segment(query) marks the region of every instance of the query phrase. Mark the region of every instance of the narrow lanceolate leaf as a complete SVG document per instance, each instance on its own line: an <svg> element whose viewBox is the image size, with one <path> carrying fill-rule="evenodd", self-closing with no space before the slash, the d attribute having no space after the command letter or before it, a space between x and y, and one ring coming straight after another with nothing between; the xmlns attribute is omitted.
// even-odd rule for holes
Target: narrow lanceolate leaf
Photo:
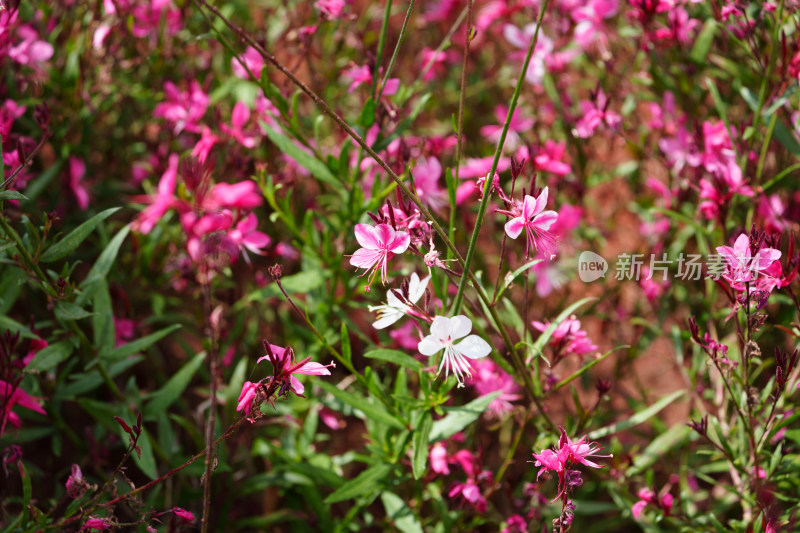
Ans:
<svg viewBox="0 0 800 533"><path fill-rule="evenodd" d="M519 275L528 270L537 264L543 261L542 259L536 259L527 263L516 269L505 277L505 279L498 292L495 300L499 299L505 291L514 281Z"/></svg>
<svg viewBox="0 0 800 533"><path fill-rule="evenodd" d="M411 370L416 371L423 369L424 367L420 362L403 352L397 350L387 349L376 349L365 353L364 356L367 358L375 359L388 362L411 369Z"/></svg>
<svg viewBox="0 0 800 533"><path fill-rule="evenodd" d="M262 128L270 140L281 152L295 160L298 164L310 172L314 177L323 182L336 186L341 185L325 164L320 161L313 155L306 152L299 147L289 138L279 133L270 127L266 123L261 122Z"/></svg>
<svg viewBox="0 0 800 533"><path fill-rule="evenodd" d="M383 423L396 428L400 429L404 428L404 424L385 410L382 406L370 403L367 399L362 396L346 391L342 390L330 383L321 380L316 383L324 390L329 393L339 400L363 413L364 417L373 421Z"/></svg>
<svg viewBox="0 0 800 533"><path fill-rule="evenodd" d="M40 371L44 372L52 369L70 356L74 349L73 344L68 340L64 340L50 345L39 351L25 368L26 371Z"/></svg>
<svg viewBox="0 0 800 533"><path fill-rule="evenodd" d="M677 399L686 394L686 390L678 390L662 398L654 404L627 419L591 432L587 435L590 440L595 440L628 429L644 422L662 410Z"/></svg>
<svg viewBox="0 0 800 533"><path fill-rule="evenodd" d="M159 340L165 337L176 330L181 328L182 326L178 324L174 324L156 332L116 348L101 352L100 357L105 360L110 361L117 361L140 352L148 348Z"/></svg>
<svg viewBox="0 0 800 533"><path fill-rule="evenodd" d="M72 252L88 237L98 224L119 210L121 208L118 207L105 210L83 223L63 238L51 246L41 255L40 260L43 262L53 262L62 259Z"/></svg>
<svg viewBox="0 0 800 533"><path fill-rule="evenodd" d="M13 190L7 190L3 191L0 191L0 201L9 200L27 200L27 197L17 191Z"/></svg>
<svg viewBox="0 0 800 533"><path fill-rule="evenodd" d="M423 533L423 529L417 517L403 499L391 492L385 491L381 493L381 499L386 511L387 516L395 523L397 530L407 533Z"/></svg>
<svg viewBox="0 0 800 533"><path fill-rule="evenodd" d="M355 478L344 484L325 499L325 503L329 504L349 500L374 491L379 487L379 482L384 479L391 471L394 465L383 463L373 466L364 471Z"/></svg>
<svg viewBox="0 0 800 533"><path fill-rule="evenodd" d="M432 426L432 417L430 411L426 411L422 416L418 427L414 436L414 451L412 467L413 474L415 479L419 479L425 475L427 461L429 436Z"/></svg>
<svg viewBox="0 0 800 533"><path fill-rule="evenodd" d="M146 415L150 416L163 412L175 401L180 397L203 362L206 355L204 351L196 355L168 380L161 389L152 394L144 409Z"/></svg>
<svg viewBox="0 0 800 533"><path fill-rule="evenodd" d="M105 278L108 274L115 261L121 246L130 231L130 225L126 225L115 235L100 255L86 277L81 284L81 287L85 287L95 281Z"/></svg>
<svg viewBox="0 0 800 533"><path fill-rule="evenodd" d="M487 409L489 405L500 394L500 390L478 398L461 407L446 408L448 414L443 418L433 423L429 439L430 443L445 439L462 430L479 418Z"/></svg>
<svg viewBox="0 0 800 533"><path fill-rule="evenodd" d="M351 362L352 358L352 353L350 340L348 332L346 325L343 322L341 325L341 353L343 358L349 363Z"/></svg>

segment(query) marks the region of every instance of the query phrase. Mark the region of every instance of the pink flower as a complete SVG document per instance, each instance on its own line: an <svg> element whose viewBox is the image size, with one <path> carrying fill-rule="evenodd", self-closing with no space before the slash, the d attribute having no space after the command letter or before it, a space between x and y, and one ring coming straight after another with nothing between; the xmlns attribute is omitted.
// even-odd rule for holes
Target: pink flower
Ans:
<svg viewBox="0 0 800 533"><path fill-rule="evenodd" d="M649 504L653 505L660 509L663 512L664 516L669 516L673 503L673 496L667 492L659 499L656 493L647 488L643 488L638 491L637 495L639 499L632 507L631 511L634 519L639 519L645 507Z"/></svg>
<svg viewBox="0 0 800 533"><path fill-rule="evenodd" d="M562 427L557 450L544 449L540 454L534 453L535 465L541 467L537 475L537 479L548 470L556 473L559 480L559 492L553 501L563 495L570 489L581 484L580 472L576 470L570 470L572 466L579 464L593 468L601 468L602 466L589 460L588 457L611 457L611 455L596 455L601 449L596 443L589 443L586 436L577 441L571 441Z"/></svg>
<svg viewBox="0 0 800 533"><path fill-rule="evenodd" d="M537 198L526 195L520 208L519 204L514 205L511 211L499 210L497 212L514 217L505 224L505 233L512 239L516 239L525 229L526 237L526 256L530 256L532 250L539 251L552 260L556 241L550 229L551 225L557 220L558 214L553 210L544 211L548 198L548 187L545 187Z"/></svg>
<svg viewBox="0 0 800 533"><path fill-rule="evenodd" d="M259 388L259 384L248 381L246 381L243 385L242 389L238 398L238 403L236 411L243 411L249 416L252 409L253 401L257 394Z"/></svg>
<svg viewBox="0 0 800 533"><path fill-rule="evenodd" d="M429 458L432 470L437 473L446 475L450 474L446 448L441 442L437 442L432 447L429 454Z"/></svg>
<svg viewBox="0 0 800 533"><path fill-rule="evenodd" d="M446 205L446 191L439 185L442 169L440 162L436 157L432 156L427 157L421 156L417 161L412 173L415 190L422 201L429 205L432 209L437 210Z"/></svg>
<svg viewBox="0 0 800 533"><path fill-rule="evenodd" d="M528 527L526 520L520 515L515 514L508 518L506 522L506 527L500 533L527 533Z"/></svg>
<svg viewBox="0 0 800 533"><path fill-rule="evenodd" d="M553 41L540 29L537 40L525 77L526 81L531 84L536 86L540 86L546 72L546 58L553 52ZM513 46L520 50L511 54L508 58L521 60L526 54L534 35L536 28L536 23L529 23L521 29L511 24L505 24L503 27L503 34L506 40Z"/></svg>
<svg viewBox="0 0 800 533"><path fill-rule="evenodd" d="M250 213L248 216L236 224L235 228L228 232L228 237L241 249L245 249L262 256L264 253L262 249L266 247L270 244L271 240L267 235L256 230L258 223L258 219L254 213Z"/></svg>
<svg viewBox="0 0 800 533"><path fill-rule="evenodd" d="M571 170L570 165L563 161L566 154L566 143L547 140L543 146L539 148L533 159L535 169L552 173L561 176L569 174Z"/></svg>
<svg viewBox="0 0 800 533"><path fill-rule="evenodd" d="M246 103L240 101L235 104L232 112L231 123L230 127L223 123L220 126L223 131L227 133L243 146L247 148L253 148L256 144L256 137L245 133L244 126L250 121L250 110Z"/></svg>
<svg viewBox="0 0 800 533"><path fill-rule="evenodd" d="M359 66L357 65L353 65L343 71L343 74L353 80L348 89L348 92L351 93L363 83L368 84L372 84L372 73L368 65Z"/></svg>
<svg viewBox="0 0 800 533"><path fill-rule="evenodd" d="M728 273L723 276L735 289L740 290L744 289L744 284L754 279L766 270L781 257L781 251L770 248L762 248L753 256L750 246L750 241L747 235L743 233L736 240L733 247L721 246L716 248L717 253L724 258L728 266Z"/></svg>
<svg viewBox="0 0 800 533"><path fill-rule="evenodd" d="M265 65L264 60L260 53L252 46L248 46L241 58L234 57L231 60L231 65L234 75L245 80L249 80L250 76L247 71L248 68L256 78L260 80L261 72ZM244 67L240 61L240 59L244 60Z"/></svg>
<svg viewBox="0 0 800 533"><path fill-rule="evenodd" d="M581 106L583 115L576 124L572 134L580 138L587 138L591 137L596 129L604 123L611 129L615 129L621 122L621 116L614 112L608 110L609 101L602 90L598 90L594 101L582 101Z"/></svg>
<svg viewBox="0 0 800 533"><path fill-rule="evenodd" d="M67 494L72 498L79 497L86 483L82 475L79 465L73 464L71 468L71 473L65 485L66 486Z"/></svg>
<svg viewBox="0 0 800 533"><path fill-rule="evenodd" d="M0 405L3 409L0 413L0 435L5 431L7 421L16 428L20 428L21 420L19 416L11 410L15 404L46 416L46 411L40 406L36 398L29 395L19 387L0 380L0 398L2 398Z"/></svg>
<svg viewBox="0 0 800 533"><path fill-rule="evenodd" d="M89 195L85 186L81 183L86 171L86 167L83 160L74 156L69 156L69 183L70 189L77 201L80 208L84 210L88 208L89 202Z"/></svg>
<svg viewBox="0 0 800 533"><path fill-rule="evenodd" d="M584 49L588 48L598 37L605 41L607 32L603 26L603 20L613 17L617 13L618 7L618 0L590 0L587 2L581 2L578 7L571 12L571 16L577 24L575 28L575 41Z"/></svg>
<svg viewBox="0 0 800 533"><path fill-rule="evenodd" d="M109 520L104 518L90 517L84 524L81 529L81 531L90 530L104 530L113 528L114 524Z"/></svg>
<svg viewBox="0 0 800 533"><path fill-rule="evenodd" d="M174 507L171 511L176 516L183 520L191 522L195 520L195 515L191 512L178 507Z"/></svg>
<svg viewBox="0 0 800 533"><path fill-rule="evenodd" d="M209 102L209 98L196 81L192 80L188 91L181 91L171 82L165 82L164 87L166 101L156 105L153 115L158 118L164 118L167 122L174 123L174 133L177 134L184 130L192 132L200 132L199 122L206 112Z"/></svg>
<svg viewBox="0 0 800 533"><path fill-rule="evenodd" d="M11 99L7 99L4 103L2 107L0 107L0 136L2 136L4 140L7 139L14 121L25 113L26 107L18 104Z"/></svg>
<svg viewBox="0 0 800 533"><path fill-rule="evenodd" d="M500 366L488 359L482 359L477 361L472 365L474 373L473 380L473 384L477 393L482 396L498 391L501 393L489 404L488 409L495 416L500 417L505 413L513 409L511 402L518 400L523 397L519 394L520 388L513 378L504 371Z"/></svg>
<svg viewBox="0 0 800 533"><path fill-rule="evenodd" d="M580 321L576 319L575 315L572 315L557 326L552 335L550 341L550 345L554 353L554 359L559 359L571 355L575 355L582 356L593 351L597 350L597 346L592 343L586 332L582 330ZM550 325L549 321L544 323L536 321L532 322L532 326L543 333Z"/></svg>
<svg viewBox="0 0 800 533"><path fill-rule="evenodd" d="M456 483L451 489L447 495L451 498L461 495L478 513L485 513L488 507L486 501L481 492L480 488L476 485L474 481L470 479L463 483Z"/></svg>
<svg viewBox="0 0 800 533"><path fill-rule="evenodd" d="M201 139L196 143L191 153L193 157L197 158L200 163L204 163L208 157L209 154L214 145L220 141L219 137L212 133L211 129L206 126L203 126Z"/></svg>
<svg viewBox="0 0 800 533"><path fill-rule="evenodd" d="M512 115L506 138L505 145L510 150L516 149L522 142L520 134L525 133L533 127L534 121L530 118L523 115L523 111L518 107ZM496 145L499 141L507 115L508 109L506 106L500 105L495 107L495 118L499 125L484 126L480 128L480 134Z"/></svg>
<svg viewBox="0 0 800 533"><path fill-rule="evenodd" d="M319 10L322 17L328 20L341 19L344 8L346 4L345 0L317 0L315 3L315 7Z"/></svg>
<svg viewBox="0 0 800 533"><path fill-rule="evenodd" d="M219 183L214 186L204 204L205 209L217 209L221 208L242 209L252 209L259 206L263 203L263 197L259 191L256 183L250 180L234 183L236 184Z"/></svg>
<svg viewBox="0 0 800 533"><path fill-rule="evenodd" d="M7 53L9 58L22 65L30 65L35 67L36 63L40 63L48 60L53 56L54 50L53 46L46 41L38 40L38 35L32 27L27 25L22 25L17 30L17 36L22 39L19 43L9 48Z"/></svg>
<svg viewBox="0 0 800 533"><path fill-rule="evenodd" d="M168 167L160 179L158 187L157 193L151 204L140 213L135 222L136 229L143 234L148 234L170 208L171 209L177 202L174 196L174 193L177 182L177 176L179 157L177 154L170 154Z"/></svg>
<svg viewBox="0 0 800 533"><path fill-rule="evenodd" d="M403 253L408 247L410 243L410 235L404 231L397 231L388 224L379 224L375 227L359 223L355 227L356 238L361 247L350 257L350 265L367 270L361 276L372 270L372 274L368 278L368 289L376 272L380 270L382 283L387 284L387 263L394 255Z"/></svg>
<svg viewBox="0 0 800 533"><path fill-rule="evenodd" d="M277 371L276 380L282 380L288 383L295 394L302 396L305 390L303 385L298 379L294 377L294 374L310 375L330 375L329 367L335 367L334 363L327 365L323 365L319 363L310 361L309 357L297 363L294 359L294 353L292 349L269 344L265 342L265 346L269 346L268 355L258 358L257 363L266 360L272 362L274 369L274 376Z"/></svg>

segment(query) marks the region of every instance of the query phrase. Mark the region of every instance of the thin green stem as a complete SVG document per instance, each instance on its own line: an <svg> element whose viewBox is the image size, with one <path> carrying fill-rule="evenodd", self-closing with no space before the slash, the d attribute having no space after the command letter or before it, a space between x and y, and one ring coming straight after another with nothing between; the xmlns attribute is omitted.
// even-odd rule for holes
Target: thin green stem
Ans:
<svg viewBox="0 0 800 533"><path fill-rule="evenodd" d="M387 37L389 20L392 6L392 0L387 0L382 23L381 32L379 38L378 47L376 57L376 62L374 68L372 83L372 89L371 94L376 95L376 86L379 75L380 68L383 51Z"/></svg>
<svg viewBox="0 0 800 533"><path fill-rule="evenodd" d="M469 244L463 267L465 272L469 270L477 245L477 241L488 206L491 187L503 149L505 141L510 125L524 82L528 67L536 45L543 18L547 10L549 0L545 0L541 8L535 31L524 60L510 104L507 115L495 153L490 171L485 180L483 194L473 232ZM466 277L462 277L451 310L451 315L458 314L461 306L464 291L466 287Z"/></svg>
<svg viewBox="0 0 800 533"><path fill-rule="evenodd" d="M14 229L10 227L6 220L4 215L0 212L0 224L5 234L13 240L20 255L28 268L36 274L48 295L55 298L58 296L56 291L49 282L44 273L39 266L33 259L23 244L21 239Z"/></svg>
<svg viewBox="0 0 800 533"><path fill-rule="evenodd" d="M399 50L405 38L407 25L414 7L416 0L411 0L404 19L399 37L383 79L378 93L377 100L380 100L384 91L397 58L399 54Z"/></svg>

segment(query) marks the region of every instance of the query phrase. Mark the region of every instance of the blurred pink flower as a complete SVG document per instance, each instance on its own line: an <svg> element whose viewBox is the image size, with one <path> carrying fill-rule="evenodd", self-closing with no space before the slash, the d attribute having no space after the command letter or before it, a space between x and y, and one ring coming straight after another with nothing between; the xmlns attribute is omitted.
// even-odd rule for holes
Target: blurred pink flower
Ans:
<svg viewBox="0 0 800 533"><path fill-rule="evenodd" d="M252 46L248 46L240 58L235 57L231 58L231 65L233 73L236 77L246 80L250 80L250 76L247 71L249 69L259 82L261 73L265 65L264 60L260 53ZM240 60L241 58L244 62L244 67Z"/></svg>
<svg viewBox="0 0 800 533"><path fill-rule="evenodd" d="M417 161L412 171L414 187L420 199L436 211L447 204L447 193L439 184L442 172L442 168L439 160L433 156L426 157L422 155Z"/></svg>
<svg viewBox="0 0 800 533"><path fill-rule="evenodd" d="M20 428L21 422L20 417L12 411L13 406L18 405L46 416L46 411L38 404L38 399L31 396L24 391L17 385L10 384L0 379L0 396L2 411L0 414L0 434L4 433L7 423L9 423L16 428Z"/></svg>
<svg viewBox="0 0 800 533"><path fill-rule="evenodd" d="M517 107L512 115L507 134L504 147L511 151L515 150L522 142L520 134L527 132L533 127L534 121L529 117L525 116L523 111ZM480 134L493 143L497 144L501 136L504 124L507 118L508 108L502 104L495 107L494 114L498 125L488 125L480 128Z"/></svg>
<svg viewBox="0 0 800 533"><path fill-rule="evenodd" d="M85 482L79 465L73 464L71 468L71 474L66 482L65 486L68 494L72 499L80 496L81 490L86 482Z"/></svg>
<svg viewBox="0 0 800 533"><path fill-rule="evenodd" d="M557 326L552 335L549 343L554 353L556 359L572 355L582 356L593 351L597 350L597 346L592 343L586 332L582 330L580 321L576 319L575 315L572 315ZM539 331L544 332L550 325L549 321L545 322L533 321L532 326Z"/></svg>
<svg viewBox="0 0 800 533"><path fill-rule="evenodd" d="M433 471L439 474L447 475L450 473L449 464L447 456L447 451L445 447L441 442L436 442L431 448L429 455L430 464Z"/></svg>
<svg viewBox="0 0 800 533"><path fill-rule="evenodd" d="M235 104L232 112L230 128L225 122L220 125L221 129L232 137L243 146L247 148L251 148L255 147L257 138L255 136L246 134L244 128L250 119L250 109L246 103L240 101Z"/></svg>
<svg viewBox="0 0 800 533"><path fill-rule="evenodd" d="M263 203L263 197L254 181L246 180L234 184L224 183L218 183L213 187L205 201L203 207L207 209L218 209L222 208L239 209L252 209L259 206Z"/></svg>
<svg viewBox="0 0 800 533"><path fill-rule="evenodd" d="M482 359L475 362L472 366L474 373L472 382L478 395L483 396L497 391L501 393L489 404L488 409L494 416L499 417L513 409L511 402L521 399L520 388L511 376L490 359Z"/></svg>
<svg viewBox="0 0 800 533"><path fill-rule="evenodd" d="M191 522L195 520L195 517L193 513L179 507L172 507L172 513L176 516L182 519L182 520Z"/></svg>
<svg viewBox="0 0 800 533"><path fill-rule="evenodd" d="M191 153L193 157L197 158L200 163L204 163L207 159L210 152L214 145L220 141L219 137L213 133L209 127L203 126L201 139L196 143Z"/></svg>
<svg viewBox="0 0 800 533"><path fill-rule="evenodd" d="M84 524L80 531L93 530L102 530L111 529L116 526L109 520L104 518L90 517Z"/></svg>
<svg viewBox="0 0 800 533"><path fill-rule="evenodd" d="M315 7L319 10L322 17L328 20L332 20L341 18L344 9L346 5L346 0L317 0L315 3Z"/></svg>
<svg viewBox="0 0 800 533"><path fill-rule="evenodd" d="M74 156L69 156L69 186L72 193L75 197L80 208L86 210L89 204L89 193L85 186L81 183L86 171L86 167L83 160Z"/></svg>
<svg viewBox="0 0 800 533"><path fill-rule="evenodd" d="M547 140L543 146L540 146L532 160L536 170L550 172L559 176L564 176L570 173L571 169L570 165L564 161L566 154L566 143Z"/></svg>
<svg viewBox="0 0 800 533"><path fill-rule="evenodd" d="M158 118L163 118L174 125L174 133L177 134L184 130L196 133L200 131L199 121L203 118L209 104L209 98L203 91L197 81L191 80L188 91L180 91L174 83L168 81L164 83L165 101L156 105L153 115Z"/></svg>
<svg viewBox="0 0 800 533"><path fill-rule="evenodd" d="M161 219L167 211L173 207L177 202L174 196L174 192L176 187L179 158L178 154L170 154L168 167L160 179L157 192L150 205L141 212L134 223L134 228L138 231L144 234L148 234Z"/></svg>
<svg viewBox="0 0 800 533"><path fill-rule="evenodd" d="M368 279L367 291L376 273L380 270L382 283L386 285L388 261L395 255L402 253L407 249L410 243L410 235L404 231L397 231L388 224L379 224L375 227L358 223L355 227L356 238L361 247L350 258L350 265L365 269L363 276L372 271Z"/></svg>
<svg viewBox="0 0 800 533"><path fill-rule="evenodd" d="M632 507L631 511L634 519L639 519L645 507L649 504L653 505L660 509L665 516L669 516L673 503L673 496L667 492L659 499L656 493L647 488L643 488L638 491L637 495L639 499Z"/></svg>
<svg viewBox="0 0 800 533"><path fill-rule="evenodd" d="M615 112L608 110L609 101L601 88L597 93L593 101L581 101L581 108L582 115L573 130L573 134L580 138L588 138L592 136L597 128L603 124L607 125L612 130L618 127L622 119L620 115Z"/></svg>
<svg viewBox="0 0 800 533"><path fill-rule="evenodd" d="M228 237L243 251L248 250L253 253L260 255L264 254L263 248L268 247L271 241L269 236L257 230L258 220L254 213L250 213L247 217L238 222L234 228L228 232ZM248 259L246 253L244 258Z"/></svg>

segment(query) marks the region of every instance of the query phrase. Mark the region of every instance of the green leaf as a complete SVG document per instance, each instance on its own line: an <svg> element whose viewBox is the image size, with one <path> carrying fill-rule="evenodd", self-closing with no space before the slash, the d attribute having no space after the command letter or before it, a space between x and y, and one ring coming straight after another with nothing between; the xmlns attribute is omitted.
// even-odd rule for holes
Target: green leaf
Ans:
<svg viewBox="0 0 800 533"><path fill-rule="evenodd" d="M26 371L47 371L55 367L70 356L74 349L73 343L68 340L64 340L50 345L39 351L25 368Z"/></svg>
<svg viewBox="0 0 800 533"><path fill-rule="evenodd" d="M315 177L321 181L337 187L341 187L341 183L335 178L326 165L317 159L311 154L307 153L300 148L289 138L279 133L263 122L261 122L262 128L270 140L280 151L293 159L300 165L311 173Z"/></svg>
<svg viewBox="0 0 800 533"><path fill-rule="evenodd" d="M326 505L352 499L375 490L380 482L392 471L393 465L384 463L373 466L364 471L355 478L347 482L331 494L325 500Z"/></svg>
<svg viewBox="0 0 800 533"><path fill-rule="evenodd" d="M691 431L687 425L681 423L673 426L668 430L657 437L647 446L643 452L635 455L632 466L626 472L626 477L630 477L638 474L649 468L654 464L661 461L665 455L671 451L678 449L687 439Z"/></svg>
<svg viewBox="0 0 800 533"><path fill-rule="evenodd" d="M413 444L414 444L414 451L412 467L413 474L415 479L419 479L425 475L428 452L428 442L432 426L432 416L430 411L426 411L422 415L419 425L415 432Z"/></svg>
<svg viewBox="0 0 800 533"><path fill-rule="evenodd" d="M32 496L32 486L30 476L24 466L23 461L18 461L21 479L23 487L23 506L22 523L23 529L28 523L29 509Z"/></svg>
<svg viewBox="0 0 800 533"><path fill-rule="evenodd" d="M374 99L370 96L362 109L359 119L359 123L365 130L369 128L374 124L375 120L376 105Z"/></svg>
<svg viewBox="0 0 800 533"><path fill-rule="evenodd" d="M339 400L349 405L364 414L366 418L400 429L405 427L403 423L385 410L382 406L371 403L365 397L346 391L342 390L327 381L317 381L321 388L332 395Z"/></svg>
<svg viewBox="0 0 800 533"><path fill-rule="evenodd" d="M662 410L676 400L686 394L686 390L678 390L662 398L654 404L639 412L627 419L593 431L588 434L588 438L592 440L597 439L623 431L635 426L644 422Z"/></svg>
<svg viewBox="0 0 800 533"><path fill-rule="evenodd" d="M560 313L554 321L549 324L545 331L541 333L541 334L533 344L532 348L535 355L543 354L543 349L552 336L557 327L573 313L577 309L587 303L596 299L592 297L588 297L580 300L569 306Z"/></svg>
<svg viewBox="0 0 800 533"><path fill-rule="evenodd" d="M299 293L304 294L323 286L327 277L327 271L313 270L315 271L306 271L291 275L282 277L280 281L284 289L289 294L294 294ZM249 301L260 301L272 297L282 297L282 294L276 284L272 283L266 287L253 292L248 297Z"/></svg>
<svg viewBox="0 0 800 533"><path fill-rule="evenodd" d="M27 200L28 198L22 194L15 190L7 190L3 191L0 191L0 201L9 200Z"/></svg>
<svg viewBox="0 0 800 533"><path fill-rule="evenodd" d="M398 496L391 492L385 491L381 493L381 499L386 511L387 517L394 521L396 528L404 533L423 533L423 529L417 517L403 500Z"/></svg>
<svg viewBox="0 0 800 533"><path fill-rule="evenodd" d="M144 415L150 417L163 412L175 401L180 397L203 362L206 356L205 352L201 352L196 355L189 361L162 386L162 388L150 395L149 399L144 408Z"/></svg>
<svg viewBox="0 0 800 533"><path fill-rule="evenodd" d="M82 288L107 276L116 259L120 248L130 231L130 223L121 229L108 244L96 261L90 270L87 276L80 285Z"/></svg>
<svg viewBox="0 0 800 533"><path fill-rule="evenodd" d="M376 349L365 353L364 355L366 358L375 359L388 362L408 368L414 371L418 371L423 369L424 365L412 357L398 350L386 349Z"/></svg>
<svg viewBox="0 0 800 533"><path fill-rule="evenodd" d="M600 363L614 352L621 349L631 347L628 345L622 345L607 352L598 358L592 360L586 365L567 378L555 385L550 391L555 391L565 386L582 375L594 366Z"/></svg>
<svg viewBox="0 0 800 533"><path fill-rule="evenodd" d="M21 337L32 339L39 338L38 335L34 334L30 329L4 314L0 314L0 330L7 330L12 333L20 333Z"/></svg>
<svg viewBox="0 0 800 533"><path fill-rule="evenodd" d="M713 18L708 18L697 37L690 53L690 58L693 62L704 65L707 63L707 57L713 43L713 40L716 32L717 26L716 20Z"/></svg>
<svg viewBox="0 0 800 533"><path fill-rule="evenodd" d="M343 358L349 363L352 361L352 352L350 340L347 328L344 322L341 325L341 353Z"/></svg>
<svg viewBox="0 0 800 533"><path fill-rule="evenodd" d="M91 316L94 314L87 311L79 306L72 303L62 301L55 305L55 314L57 318L64 320L80 320Z"/></svg>
<svg viewBox="0 0 800 533"><path fill-rule="evenodd" d="M119 207L114 207L103 211L80 225L74 230L63 238L48 248L40 257L40 261L45 262L53 262L62 259L77 248L91 233L98 224L119 210Z"/></svg>
<svg viewBox="0 0 800 533"><path fill-rule="evenodd" d="M543 261L542 259L535 259L523 265L512 272L506 276L504 281L501 286L495 298L495 302L500 298L505 291L513 282L520 274L531 268L537 264Z"/></svg>
<svg viewBox="0 0 800 533"><path fill-rule="evenodd" d="M97 289L95 290L93 302L93 315L92 319L94 336L94 346L101 352L113 349L115 338L115 327L113 319L113 312L111 299L107 283L103 280L97 283Z"/></svg>
<svg viewBox="0 0 800 533"><path fill-rule="evenodd" d="M443 408L448 414L441 419L434 422L430 434L429 441L434 442L448 438L462 430L481 416L487 409L489 405L501 392L497 391L478 398L461 407Z"/></svg>
<svg viewBox="0 0 800 533"><path fill-rule="evenodd" d="M100 353L100 358L109 361L117 361L140 352L148 348L155 343L183 326L179 324L174 324L156 332L111 350L105 350Z"/></svg>

